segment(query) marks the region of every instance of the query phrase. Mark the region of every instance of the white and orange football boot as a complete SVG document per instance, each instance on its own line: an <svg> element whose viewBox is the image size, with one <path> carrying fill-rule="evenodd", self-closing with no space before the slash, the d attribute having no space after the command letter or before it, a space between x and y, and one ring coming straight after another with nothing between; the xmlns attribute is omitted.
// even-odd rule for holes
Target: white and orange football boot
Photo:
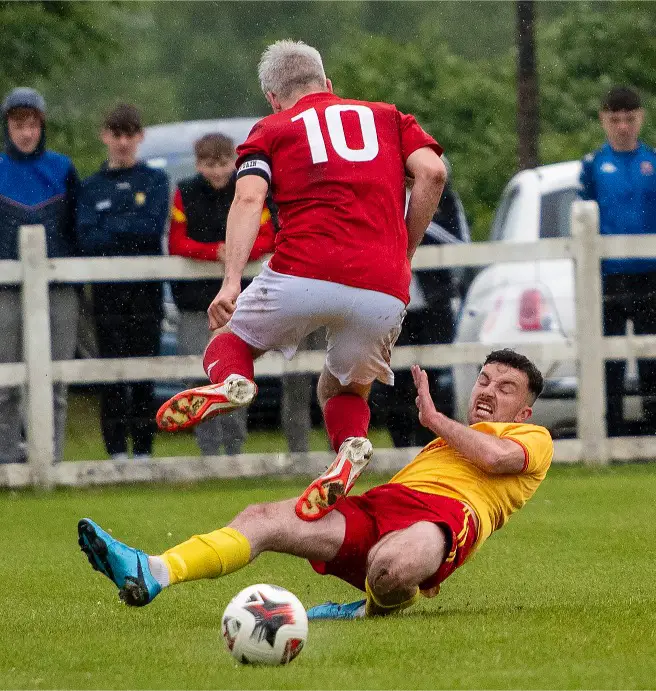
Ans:
<svg viewBox="0 0 656 691"><path fill-rule="evenodd" d="M160 407L156 416L156 421L160 429L170 432L180 431L194 426L201 422L249 405L257 393L257 385L249 379L237 374L231 374L221 383L206 385L193 388L178 393Z"/></svg>
<svg viewBox="0 0 656 691"><path fill-rule="evenodd" d="M297 516L303 520L310 521L320 519L333 509L337 501L349 493L357 479L366 467L373 453L373 448L370 441L364 437L349 437L341 445L335 461L331 465L322 475L311 483L296 503L295 510Z"/></svg>

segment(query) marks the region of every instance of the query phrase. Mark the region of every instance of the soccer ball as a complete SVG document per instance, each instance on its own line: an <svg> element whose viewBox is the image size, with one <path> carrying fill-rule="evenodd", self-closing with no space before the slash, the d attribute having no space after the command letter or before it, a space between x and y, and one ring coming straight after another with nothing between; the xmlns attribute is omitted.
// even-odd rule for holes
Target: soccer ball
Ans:
<svg viewBox="0 0 656 691"><path fill-rule="evenodd" d="M308 621L305 609L297 597L290 592L278 586L265 584L258 584L247 587L236 595L227 606L222 616L222 629L223 637L230 653L242 664L257 664L278 665L287 664L299 654L307 640L308 630Z"/></svg>

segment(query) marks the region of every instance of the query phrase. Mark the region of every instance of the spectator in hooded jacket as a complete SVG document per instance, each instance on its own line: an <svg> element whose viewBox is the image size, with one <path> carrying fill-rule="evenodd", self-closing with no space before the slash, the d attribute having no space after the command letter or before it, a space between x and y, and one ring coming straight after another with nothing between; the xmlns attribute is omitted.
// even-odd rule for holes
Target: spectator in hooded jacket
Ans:
<svg viewBox="0 0 656 691"><path fill-rule="evenodd" d="M113 256L162 255L162 241L168 217L169 203L168 178L164 172L150 168L137 160L137 149L144 136L140 113L134 105L120 104L107 115L100 136L108 151L108 158L99 171L82 182L78 205L77 232L80 247L86 256ZM137 356L154 356L159 353L160 325L163 314L161 281L124 282L95 283L91 292L100 358L119 358ZM128 440L132 438L132 452L135 460L151 457L155 430L154 384L151 380L103 385L101 396L101 426L107 452L115 459L128 458Z"/></svg>
<svg viewBox="0 0 656 691"><path fill-rule="evenodd" d="M220 133L208 133L195 142L194 147L197 175L179 182L174 196L169 237L169 254L224 263L227 216L235 193L236 171L235 167L236 155L234 144L230 138ZM210 339L207 310L217 291L218 279L179 281L172 283L172 293L180 314L178 333L178 355L201 355ZM224 451L228 456L240 453L247 436L247 408L242 408L228 415L218 416L196 427L194 431L197 443L203 455L214 455ZM268 252L272 252L274 243L274 222L267 207L262 212L260 231L249 257L251 262ZM243 281L244 288L249 281Z"/></svg>
<svg viewBox="0 0 656 691"><path fill-rule="evenodd" d="M65 257L75 255L74 213L77 175L71 160L64 155L47 150L45 128L46 104L41 94L31 88L19 87L11 91L3 101L1 110L5 152L0 155L0 260L14 260L18 259L19 227L28 224L39 224L45 227L48 258ZM76 343L78 308L77 292L72 285L52 284L49 290L52 359L73 359ZM22 318L20 286L0 284L0 362L16 362L22 359ZM20 392L19 387L1 387L0 395L0 463L20 462L25 460L21 437ZM53 390L54 420L54 453L56 461L62 459L65 431L67 402L65 384L56 383Z"/></svg>

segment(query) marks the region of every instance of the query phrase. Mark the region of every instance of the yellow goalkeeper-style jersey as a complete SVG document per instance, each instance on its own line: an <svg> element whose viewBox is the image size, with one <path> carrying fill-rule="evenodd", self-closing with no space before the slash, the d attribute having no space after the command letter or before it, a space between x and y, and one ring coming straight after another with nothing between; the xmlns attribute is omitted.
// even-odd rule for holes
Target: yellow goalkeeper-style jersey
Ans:
<svg viewBox="0 0 656 691"><path fill-rule="evenodd" d="M390 481L418 491L450 497L467 503L475 512L479 520L479 527L476 545L477 549L492 532L502 527L513 513L522 507L535 491L545 477L553 457L553 443L548 430L540 426L523 423L501 423L481 422L470 426L474 430L517 442L524 449L525 461L523 471L515 474L488 474L471 463L441 438L436 439L425 447L416 458L393 477Z"/></svg>

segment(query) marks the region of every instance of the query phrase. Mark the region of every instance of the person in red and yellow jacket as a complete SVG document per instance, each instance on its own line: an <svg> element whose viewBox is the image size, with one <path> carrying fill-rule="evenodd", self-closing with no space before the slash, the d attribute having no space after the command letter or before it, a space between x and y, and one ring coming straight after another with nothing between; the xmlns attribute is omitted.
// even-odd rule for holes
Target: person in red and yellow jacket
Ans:
<svg viewBox="0 0 656 691"><path fill-rule="evenodd" d="M224 262L227 215L234 196L236 176L235 167L236 154L233 140L221 134L213 133L201 137L194 145L197 175L180 181L174 195L168 244L169 254L200 260ZM203 353L210 336L207 324L207 308L217 293L217 280L176 281L172 283L173 298L180 312L178 336L178 355L197 355ZM240 410L228 416L220 416L195 429L196 440L203 455L214 455L222 452L231 455L239 453L247 435L246 410ZM253 262L274 249L275 221L266 205L262 212L260 231L249 258Z"/></svg>

